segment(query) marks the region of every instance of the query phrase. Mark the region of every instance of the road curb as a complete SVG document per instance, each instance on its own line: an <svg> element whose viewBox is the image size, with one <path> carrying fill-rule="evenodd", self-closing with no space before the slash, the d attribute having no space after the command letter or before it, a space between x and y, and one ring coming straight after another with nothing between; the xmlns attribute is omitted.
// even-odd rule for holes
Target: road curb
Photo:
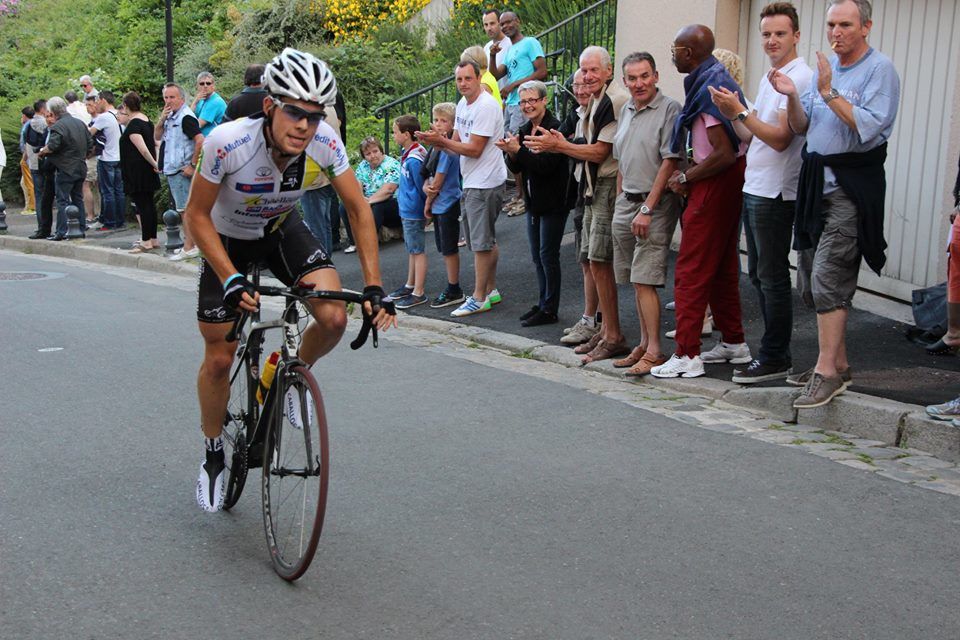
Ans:
<svg viewBox="0 0 960 640"><path fill-rule="evenodd" d="M848 391L824 407L799 412L791 407L798 389L779 387L745 387L725 381L701 377L690 379L645 379L636 383L687 395L701 396L743 408L762 411L778 421L802 424L827 430L844 432L890 445L923 450L943 460L960 463L960 431L948 422L938 422L927 418L924 407ZM163 256L148 254L135 255L109 248L87 245L82 241L42 242L9 235L0 235L0 247L28 254L68 258L99 264L146 270L163 274L196 276L198 266L194 261L172 262ZM580 368L580 359L568 348L515 335L432 318L403 314L401 320L403 326L449 335L508 352L573 368ZM623 380L622 373L607 361L586 365L586 370Z"/></svg>
<svg viewBox="0 0 960 640"><path fill-rule="evenodd" d="M649 377L635 383L688 395L705 397L739 407L762 412L781 422L803 424L814 428L847 433L890 445L922 450L944 460L960 463L960 431L948 422L936 422L927 417L924 407L849 391L834 399L830 404L816 409L799 411L791 406L800 389L789 387L746 387L730 382L703 377L688 379L655 379ZM580 358L568 348L478 327L465 326L452 322L404 314L401 318L401 326L441 333L470 340L479 344L573 368L580 367ZM583 369L623 380L622 373L607 362L587 364Z"/></svg>
<svg viewBox="0 0 960 640"><path fill-rule="evenodd" d="M145 270L163 274L195 276L198 270L197 261L172 262L167 258L158 254L131 254L120 250L85 244L83 240L66 240L58 242L33 240L11 235L0 235L0 247L26 254L66 258L98 264Z"/></svg>

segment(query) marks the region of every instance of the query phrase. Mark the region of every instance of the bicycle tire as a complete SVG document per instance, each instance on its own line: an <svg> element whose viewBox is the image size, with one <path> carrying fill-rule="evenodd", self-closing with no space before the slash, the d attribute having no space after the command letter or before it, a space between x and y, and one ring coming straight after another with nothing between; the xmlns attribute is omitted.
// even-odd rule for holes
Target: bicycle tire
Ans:
<svg viewBox="0 0 960 640"><path fill-rule="evenodd" d="M274 569L280 577L288 581L295 581L306 572L315 554L324 521L329 475L329 450L326 415L318 384L308 369L298 365L278 374L279 385L265 440L262 474L262 502L265 534ZM300 404L290 409L288 394L293 391ZM290 418L298 414L302 425L299 430Z"/></svg>
<svg viewBox="0 0 960 640"><path fill-rule="evenodd" d="M250 359L250 353L242 346L246 344L245 335L241 334L239 338L240 348L230 379L230 395L223 427L224 455L227 470L224 509L228 510L235 505L243 491L248 471L247 456L247 436L257 422L259 411L259 406L254 395L257 381Z"/></svg>

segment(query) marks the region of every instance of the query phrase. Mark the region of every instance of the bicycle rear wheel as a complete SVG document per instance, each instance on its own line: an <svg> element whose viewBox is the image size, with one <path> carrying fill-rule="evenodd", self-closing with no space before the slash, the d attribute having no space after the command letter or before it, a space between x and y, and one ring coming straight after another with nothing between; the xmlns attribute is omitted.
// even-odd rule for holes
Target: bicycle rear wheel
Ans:
<svg viewBox="0 0 960 640"><path fill-rule="evenodd" d="M329 471L329 457L327 425L323 402L318 385L309 370L301 366L295 366L279 375L275 384L281 385L274 400L274 407L265 442L262 479L262 496L265 533L275 571L285 580L292 581L300 578L310 565L316 550L323 524L327 495Z"/></svg>
<svg viewBox="0 0 960 640"><path fill-rule="evenodd" d="M241 346L230 378L230 395L223 427L224 454L226 467L226 488L224 500L224 509L228 510L235 505L243 491L248 471L247 456L247 437L258 420L259 406L253 393L257 381L249 352ZM241 345L246 345L245 335L239 337Z"/></svg>

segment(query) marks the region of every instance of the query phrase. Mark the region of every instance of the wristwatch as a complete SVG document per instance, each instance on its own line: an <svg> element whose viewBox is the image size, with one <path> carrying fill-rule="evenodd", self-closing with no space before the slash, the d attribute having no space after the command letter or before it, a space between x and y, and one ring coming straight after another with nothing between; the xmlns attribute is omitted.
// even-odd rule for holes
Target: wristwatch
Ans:
<svg viewBox="0 0 960 640"><path fill-rule="evenodd" d="M640 205L639 212L640 214L648 216L652 215L652 211L645 203Z"/></svg>
<svg viewBox="0 0 960 640"><path fill-rule="evenodd" d="M740 122L744 122L749 115L750 111L748 110L744 110L736 115L736 117Z"/></svg>
<svg viewBox="0 0 960 640"><path fill-rule="evenodd" d="M839 92L835 88L831 88L829 92L823 98L824 103L827 104L840 96Z"/></svg>
<svg viewBox="0 0 960 640"><path fill-rule="evenodd" d="M679 184L686 184L687 182L687 177L685 172L681 172L678 177L677 179Z"/></svg>

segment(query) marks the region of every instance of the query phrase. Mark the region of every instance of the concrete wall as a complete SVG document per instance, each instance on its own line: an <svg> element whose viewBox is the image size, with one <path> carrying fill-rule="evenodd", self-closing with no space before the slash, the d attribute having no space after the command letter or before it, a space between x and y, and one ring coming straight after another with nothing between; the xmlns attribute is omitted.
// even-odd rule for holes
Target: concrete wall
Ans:
<svg viewBox="0 0 960 640"><path fill-rule="evenodd" d="M660 75L660 86L665 94L682 102L684 95L681 76L671 64L670 46L676 33L684 26L691 24L704 24L714 29L718 46L739 52L741 15L740 0L681 0L674 2L665 10L664 3L647 0L618 0L618 19L616 35L616 77L621 78L620 63L625 56L634 51L646 51L654 55Z"/></svg>

